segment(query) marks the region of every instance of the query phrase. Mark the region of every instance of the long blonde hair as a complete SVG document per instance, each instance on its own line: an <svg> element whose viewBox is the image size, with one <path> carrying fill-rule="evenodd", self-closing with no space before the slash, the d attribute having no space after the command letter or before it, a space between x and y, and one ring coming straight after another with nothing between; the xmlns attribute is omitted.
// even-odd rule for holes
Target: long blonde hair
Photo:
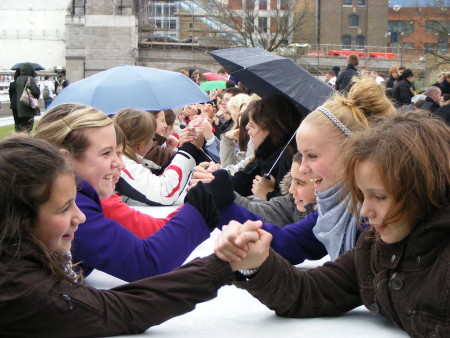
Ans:
<svg viewBox="0 0 450 338"><path fill-rule="evenodd" d="M83 131L87 128L99 128L113 124L112 120L102 112L92 107L79 104L69 103L59 105L49 110L40 120L37 125L33 137L45 140L55 146L68 150L74 158L79 158L89 145L88 139Z"/></svg>
<svg viewBox="0 0 450 338"><path fill-rule="evenodd" d="M114 115L113 120L121 129L125 135L126 139L126 146L124 150L124 154L135 161L139 163L136 150L137 146L142 142L147 143L153 139L156 129L156 121L154 115L148 112L141 110L128 108L121 110Z"/></svg>
<svg viewBox="0 0 450 338"><path fill-rule="evenodd" d="M367 130L372 125L380 121L384 118L395 114L395 108L385 93L382 87L375 82L372 78L368 77L356 78L355 76L353 85L347 95L336 93L322 105L326 109L342 122L351 132L356 132L362 130ZM330 132L340 140L344 140L345 136L328 117L318 110L315 110L305 117L304 123L312 123L319 126L328 128Z"/></svg>

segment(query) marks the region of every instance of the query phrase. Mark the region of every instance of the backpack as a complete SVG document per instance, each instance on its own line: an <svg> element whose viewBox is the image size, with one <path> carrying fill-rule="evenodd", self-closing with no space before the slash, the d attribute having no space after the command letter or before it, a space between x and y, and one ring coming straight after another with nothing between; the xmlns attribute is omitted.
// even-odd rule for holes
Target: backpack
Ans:
<svg viewBox="0 0 450 338"><path fill-rule="evenodd" d="M43 96L44 100L45 99L50 97L50 93L49 89L47 85L44 85Z"/></svg>

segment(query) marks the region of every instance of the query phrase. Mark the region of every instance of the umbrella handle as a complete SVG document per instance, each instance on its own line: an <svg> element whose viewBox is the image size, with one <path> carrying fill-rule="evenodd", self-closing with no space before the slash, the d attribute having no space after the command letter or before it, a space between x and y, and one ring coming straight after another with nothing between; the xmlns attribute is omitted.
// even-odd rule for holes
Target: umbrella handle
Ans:
<svg viewBox="0 0 450 338"><path fill-rule="evenodd" d="M265 173L263 176L264 179L270 180L270 174L269 173Z"/></svg>

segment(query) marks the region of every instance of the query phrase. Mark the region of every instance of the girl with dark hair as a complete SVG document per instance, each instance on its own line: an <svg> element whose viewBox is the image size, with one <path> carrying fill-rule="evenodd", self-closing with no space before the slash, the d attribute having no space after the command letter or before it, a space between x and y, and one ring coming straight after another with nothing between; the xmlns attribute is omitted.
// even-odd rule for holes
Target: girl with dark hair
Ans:
<svg viewBox="0 0 450 338"><path fill-rule="evenodd" d="M398 79L392 90L392 97L399 106L411 104L411 100L415 93L413 90L413 86L414 76L413 72L409 69L405 69Z"/></svg>

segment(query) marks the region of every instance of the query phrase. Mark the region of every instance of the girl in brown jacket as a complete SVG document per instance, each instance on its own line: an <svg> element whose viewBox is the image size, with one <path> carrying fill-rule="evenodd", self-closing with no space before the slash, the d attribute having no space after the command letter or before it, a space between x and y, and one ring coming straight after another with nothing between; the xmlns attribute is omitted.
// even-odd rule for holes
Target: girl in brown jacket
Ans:
<svg viewBox="0 0 450 338"><path fill-rule="evenodd" d="M355 248L322 267L305 271L297 269L272 251L267 255L263 248L268 246L264 233L256 222L234 223L224 227L222 236L216 244L215 254L229 261L229 251L233 252L242 259L235 259L235 264L245 263L248 258L254 259L255 254L265 260L262 265L256 265L236 282L237 286L245 289L280 316L295 317L310 317L339 315L363 304L375 315L382 315L413 337L450 337L450 128L442 121L427 114L411 113L405 116L396 116L367 131L350 138L348 150L344 157L344 170L347 187L352 197L354 213L358 212L355 204L361 204L360 215L366 219L366 230L359 239ZM239 246L240 250L229 246L230 241ZM236 233L242 233L236 239Z"/></svg>

